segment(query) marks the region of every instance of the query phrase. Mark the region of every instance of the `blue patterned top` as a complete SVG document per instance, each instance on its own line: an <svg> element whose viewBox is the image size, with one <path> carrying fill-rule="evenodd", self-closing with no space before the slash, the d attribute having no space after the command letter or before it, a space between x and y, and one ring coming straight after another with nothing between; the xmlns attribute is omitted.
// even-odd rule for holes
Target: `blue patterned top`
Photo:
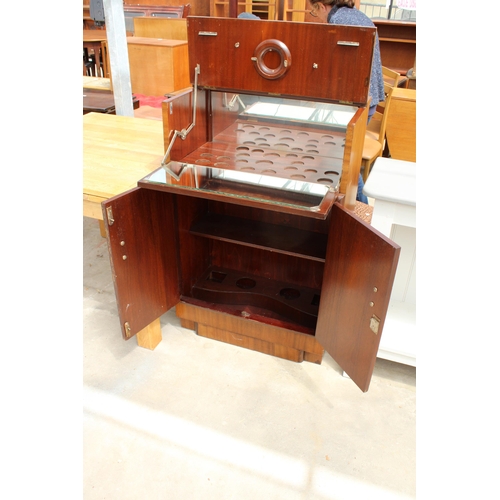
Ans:
<svg viewBox="0 0 500 500"><path fill-rule="evenodd" d="M375 42L369 90L369 94L371 98L371 107L385 100L384 85L382 70L378 34L377 32ZM329 13L327 20L329 24L362 26L367 27L375 27L374 23L363 13L355 8L342 7L334 6Z"/></svg>

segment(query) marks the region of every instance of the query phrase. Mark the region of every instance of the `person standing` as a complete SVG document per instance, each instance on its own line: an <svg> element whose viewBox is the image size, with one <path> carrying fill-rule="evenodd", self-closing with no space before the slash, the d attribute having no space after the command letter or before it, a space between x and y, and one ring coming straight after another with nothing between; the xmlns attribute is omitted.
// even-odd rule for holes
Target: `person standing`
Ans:
<svg viewBox="0 0 500 500"><path fill-rule="evenodd" d="M316 18L321 22L333 24L369 27L375 27L371 19L362 12L355 8L354 4L354 0L308 0L312 8L310 12L311 16ZM369 96L371 99L368 115L368 122L370 121L376 109L378 103L385 101L384 85L378 35L376 34L369 89ZM367 198L362 192L364 185L361 173L358 182L358 187L357 200L368 204Z"/></svg>

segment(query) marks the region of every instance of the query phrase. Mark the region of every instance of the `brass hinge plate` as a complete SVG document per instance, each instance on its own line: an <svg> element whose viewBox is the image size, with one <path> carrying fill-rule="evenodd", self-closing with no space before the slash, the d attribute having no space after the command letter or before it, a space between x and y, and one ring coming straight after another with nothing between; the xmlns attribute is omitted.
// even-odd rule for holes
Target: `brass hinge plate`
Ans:
<svg viewBox="0 0 500 500"><path fill-rule="evenodd" d="M110 226L113 225L114 221L113 213L112 211L112 207L110 206L109 205L106 209L106 213L108 221L108 225Z"/></svg>
<svg viewBox="0 0 500 500"><path fill-rule="evenodd" d="M126 322L124 324L125 336L128 340L132 335L131 334L131 328L128 322Z"/></svg>
<svg viewBox="0 0 500 500"><path fill-rule="evenodd" d="M377 335L379 331L380 321L380 319L375 315L373 315L370 320L370 329L371 329L373 333Z"/></svg>

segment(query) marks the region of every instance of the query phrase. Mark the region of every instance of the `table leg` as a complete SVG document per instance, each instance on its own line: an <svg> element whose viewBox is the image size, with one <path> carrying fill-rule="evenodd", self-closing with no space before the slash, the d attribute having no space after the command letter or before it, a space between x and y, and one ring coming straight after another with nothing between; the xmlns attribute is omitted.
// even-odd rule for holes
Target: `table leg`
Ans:
<svg viewBox="0 0 500 500"><path fill-rule="evenodd" d="M105 238L107 237L106 232L105 225L103 220L99 220L99 224L101 237Z"/></svg>
<svg viewBox="0 0 500 500"><path fill-rule="evenodd" d="M144 329L137 333L137 342L139 346L147 349L154 350L159 343L161 342L162 338L161 330L160 319L158 318L147 326Z"/></svg>

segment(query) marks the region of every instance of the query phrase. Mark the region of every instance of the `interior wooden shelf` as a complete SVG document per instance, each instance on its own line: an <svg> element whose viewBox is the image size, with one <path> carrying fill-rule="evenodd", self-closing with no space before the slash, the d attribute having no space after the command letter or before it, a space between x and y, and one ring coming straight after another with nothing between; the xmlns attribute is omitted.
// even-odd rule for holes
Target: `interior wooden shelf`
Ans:
<svg viewBox="0 0 500 500"><path fill-rule="evenodd" d="M247 319L255 319L264 323L288 328L310 334L314 334L318 315L320 296L320 290L313 289L259 276L230 269L215 267L210 267L196 282L190 292L189 296L183 296L182 300L193 304L201 303L206 307L210 307L221 312L245 317Z"/></svg>
<svg viewBox="0 0 500 500"><path fill-rule="evenodd" d="M327 239L327 235L319 233L246 219L224 215L208 213L193 223L190 229L190 233L209 238L220 240L252 247L275 251L285 254L321 262L325 262Z"/></svg>

